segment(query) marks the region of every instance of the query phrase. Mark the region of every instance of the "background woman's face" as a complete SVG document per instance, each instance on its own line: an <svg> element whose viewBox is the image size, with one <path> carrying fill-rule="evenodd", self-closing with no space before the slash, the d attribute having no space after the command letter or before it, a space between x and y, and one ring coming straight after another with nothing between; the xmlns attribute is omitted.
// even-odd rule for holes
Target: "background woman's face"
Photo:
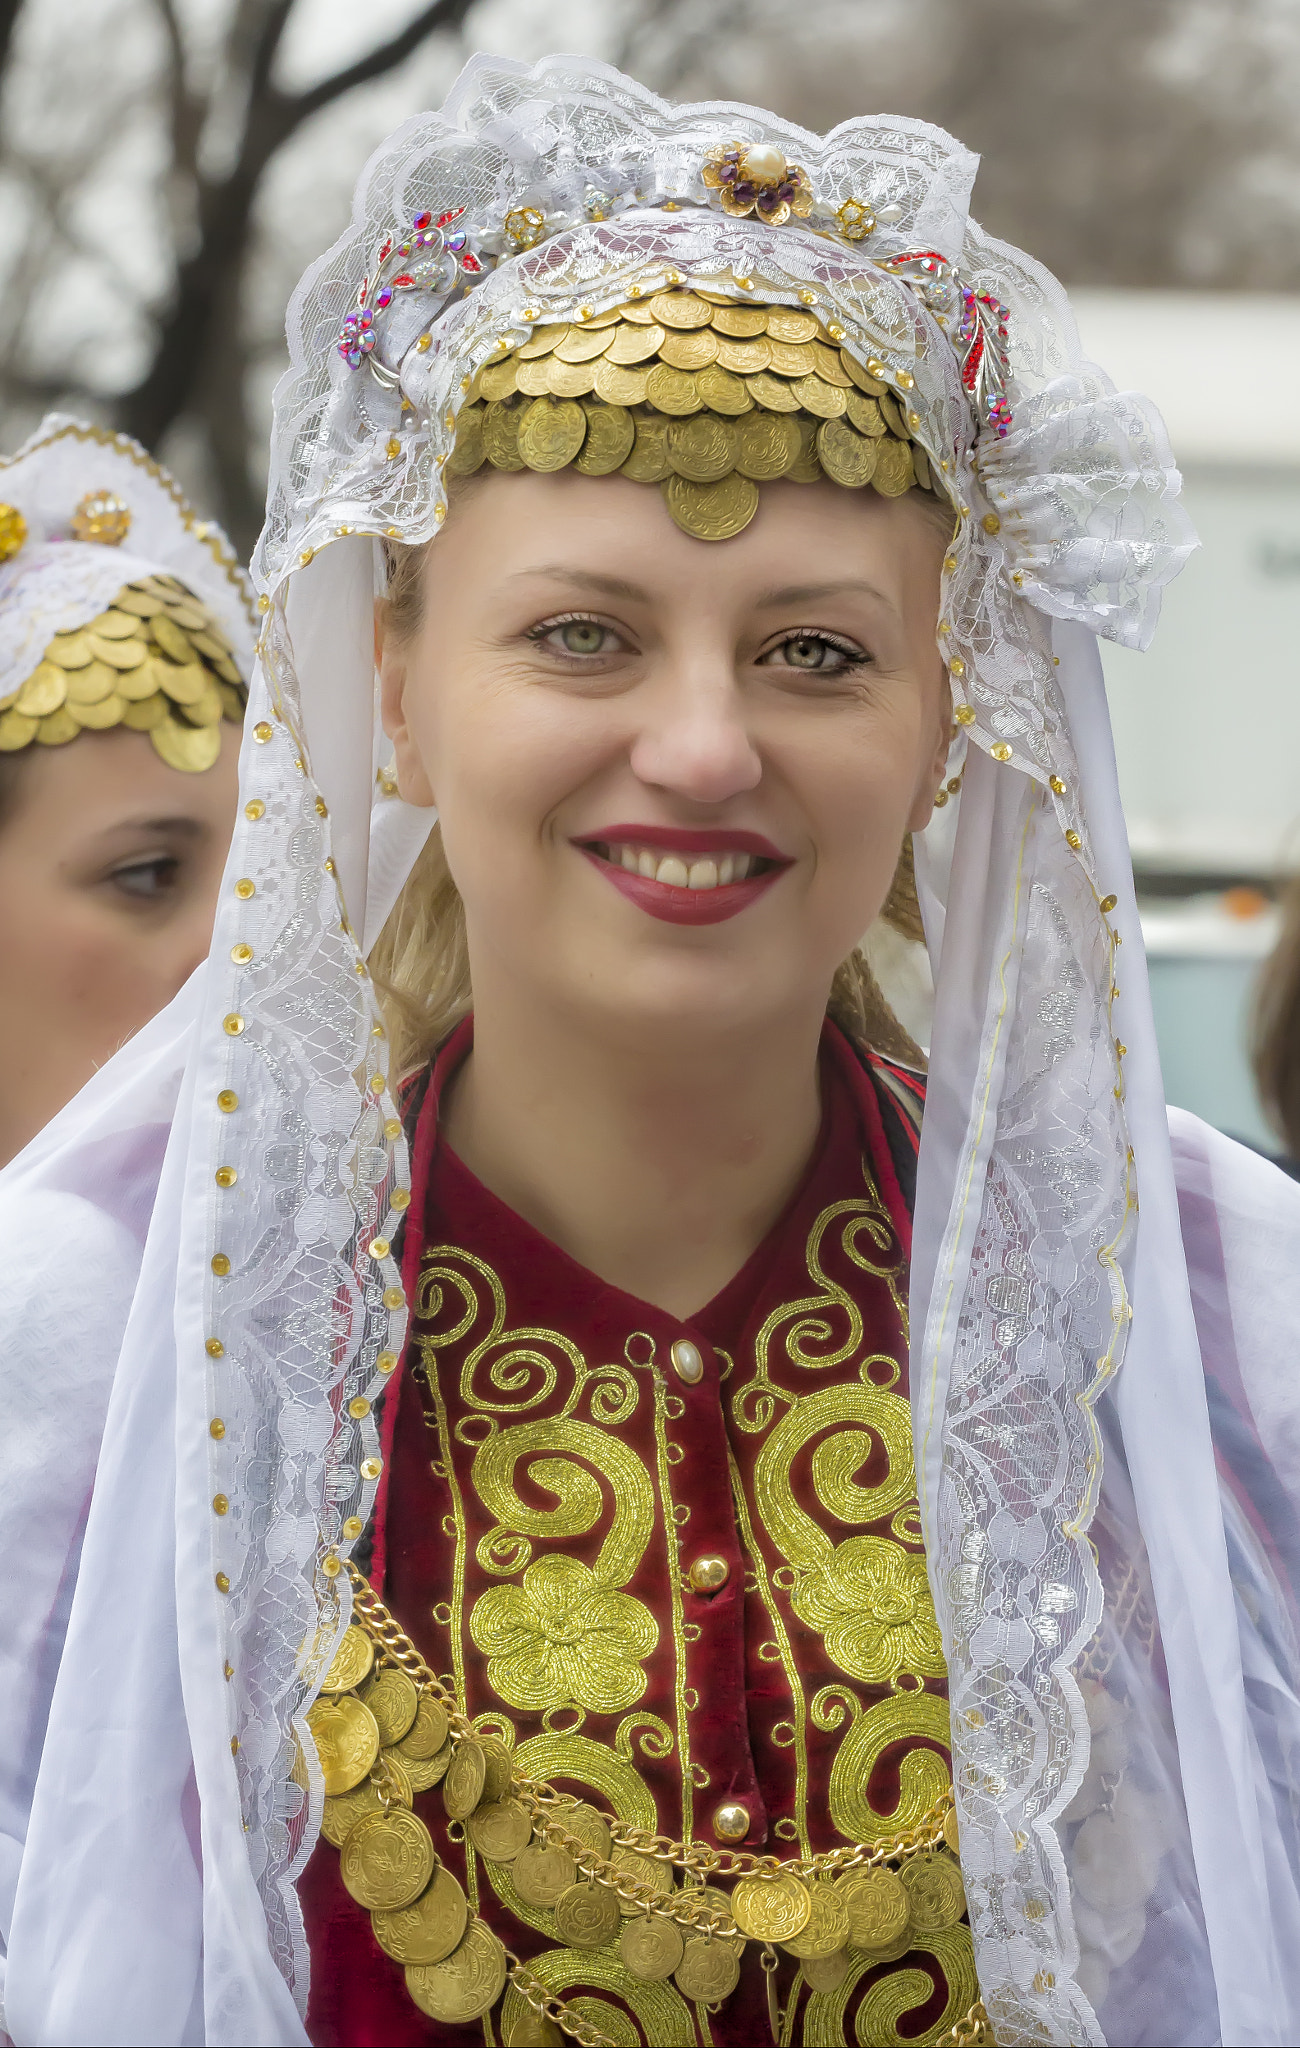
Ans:
<svg viewBox="0 0 1300 2048"><path fill-rule="evenodd" d="M881 908L906 830L924 825L946 756L950 710L935 634L942 535L918 504L822 484L766 486L753 525L725 544L694 541L672 523L658 493L619 477L590 479L571 472L484 477L465 491L426 562L425 621L409 643L382 646L384 702L404 796L439 808L449 866L465 901L472 973L509 978L519 997L657 1032L751 1029L771 1015L822 1007L835 969Z"/></svg>
<svg viewBox="0 0 1300 2048"><path fill-rule="evenodd" d="M208 950L219 882L234 822L239 732L223 725L221 758L204 773L183 773L164 764L145 734L123 729L83 733L64 748L34 747L5 762L0 792L0 1069L0 1163L13 1156L125 1040L171 999Z"/></svg>

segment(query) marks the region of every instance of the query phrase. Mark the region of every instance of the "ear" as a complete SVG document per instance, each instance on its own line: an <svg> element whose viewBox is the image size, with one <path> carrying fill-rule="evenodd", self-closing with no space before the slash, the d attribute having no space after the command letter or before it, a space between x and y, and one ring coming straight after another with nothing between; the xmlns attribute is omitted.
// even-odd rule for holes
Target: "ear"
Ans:
<svg viewBox="0 0 1300 2048"><path fill-rule="evenodd" d="M399 793L404 800L423 809L437 803L420 749L408 722L406 710L413 642L396 640L389 627L385 600L377 599L374 608L374 658L380 686L381 723L394 748Z"/></svg>
<svg viewBox="0 0 1300 2048"><path fill-rule="evenodd" d="M941 687L937 693L937 705L932 737L932 748L919 777L913 806L908 818L907 829L912 832L922 831L929 822L934 806L934 801L946 774L954 728L952 717L951 691L946 672L942 671Z"/></svg>

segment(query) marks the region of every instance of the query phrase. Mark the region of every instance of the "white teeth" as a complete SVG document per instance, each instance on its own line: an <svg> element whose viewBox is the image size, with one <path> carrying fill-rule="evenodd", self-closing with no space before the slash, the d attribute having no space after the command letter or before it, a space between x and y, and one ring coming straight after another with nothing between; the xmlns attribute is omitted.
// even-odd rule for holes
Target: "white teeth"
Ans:
<svg viewBox="0 0 1300 2048"><path fill-rule="evenodd" d="M680 887L689 886L689 871L685 862L675 856L667 856L658 862L655 879L662 884Z"/></svg>
<svg viewBox="0 0 1300 2048"><path fill-rule="evenodd" d="M622 867L631 872L638 872L638 855L636 849L625 844L619 850L619 856Z"/></svg>
<svg viewBox="0 0 1300 2048"><path fill-rule="evenodd" d="M718 865L718 886L728 886L733 881L735 866L735 859L733 855L727 854L722 857Z"/></svg>
<svg viewBox="0 0 1300 2048"><path fill-rule="evenodd" d="M672 887L708 890L746 880L756 866L754 857L743 853L729 853L719 856L703 856L689 861L675 854L661 855L651 848L620 842L608 846L607 857L625 871Z"/></svg>
<svg viewBox="0 0 1300 2048"><path fill-rule="evenodd" d="M638 872L645 879L655 879L658 867L658 860L654 853L648 848L642 848L637 857Z"/></svg>
<svg viewBox="0 0 1300 2048"><path fill-rule="evenodd" d="M718 886L718 867L714 860L706 858L691 864L687 878L687 886L693 889L712 890Z"/></svg>

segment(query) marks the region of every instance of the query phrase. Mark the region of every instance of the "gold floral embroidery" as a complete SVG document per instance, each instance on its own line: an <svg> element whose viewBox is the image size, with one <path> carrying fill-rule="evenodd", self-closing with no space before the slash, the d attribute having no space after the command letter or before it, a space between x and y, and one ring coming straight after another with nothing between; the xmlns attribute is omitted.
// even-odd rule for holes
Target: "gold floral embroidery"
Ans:
<svg viewBox="0 0 1300 2048"><path fill-rule="evenodd" d="M532 1563L523 1574L522 1584L494 1586L479 1599L470 1619L470 1632L477 1647L489 1657L488 1678L493 1690L511 1706L536 1712L565 1704L579 1704L597 1712L617 1713L633 1705L644 1693L648 1681L639 1661L656 1649L660 1632L647 1608L635 1598L602 1583L588 1567L570 1557L555 1554Z"/></svg>
<svg viewBox="0 0 1300 2048"><path fill-rule="evenodd" d="M827 1653L842 1670L868 1684L888 1684L903 1671L926 1676L943 1676L945 1666L941 1640L930 1593L924 1557L905 1551L892 1540L862 1534L840 1544L826 1563L806 1576L791 1597L795 1612L823 1635Z"/></svg>

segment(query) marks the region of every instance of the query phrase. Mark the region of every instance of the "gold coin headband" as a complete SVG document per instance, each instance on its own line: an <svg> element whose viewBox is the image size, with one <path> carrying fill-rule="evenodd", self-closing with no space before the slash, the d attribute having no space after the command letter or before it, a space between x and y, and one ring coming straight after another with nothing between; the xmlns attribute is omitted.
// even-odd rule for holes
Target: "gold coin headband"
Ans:
<svg viewBox="0 0 1300 2048"><path fill-rule="evenodd" d="M914 487L936 488L927 455L911 438L921 419L885 381L882 364L859 365L814 314L791 308L754 306L691 290L673 288L578 323L541 326L517 349L481 368L467 393L447 467L449 478L470 476L486 463L499 470L553 472L570 466L587 475L621 474L637 482L659 483L673 521L694 538L721 541L741 532L753 518L764 481L816 482L824 477L848 489L871 487L893 498Z"/></svg>
<svg viewBox="0 0 1300 2048"><path fill-rule="evenodd" d="M83 627L55 635L36 669L17 690L0 699L0 752L16 752L34 743L55 747L72 741L82 730L104 730L119 725L148 733L157 752L170 767L189 772L206 771L219 757L221 721L242 722L247 693L228 640L210 611L178 579L160 573L125 585L107 610Z"/></svg>

